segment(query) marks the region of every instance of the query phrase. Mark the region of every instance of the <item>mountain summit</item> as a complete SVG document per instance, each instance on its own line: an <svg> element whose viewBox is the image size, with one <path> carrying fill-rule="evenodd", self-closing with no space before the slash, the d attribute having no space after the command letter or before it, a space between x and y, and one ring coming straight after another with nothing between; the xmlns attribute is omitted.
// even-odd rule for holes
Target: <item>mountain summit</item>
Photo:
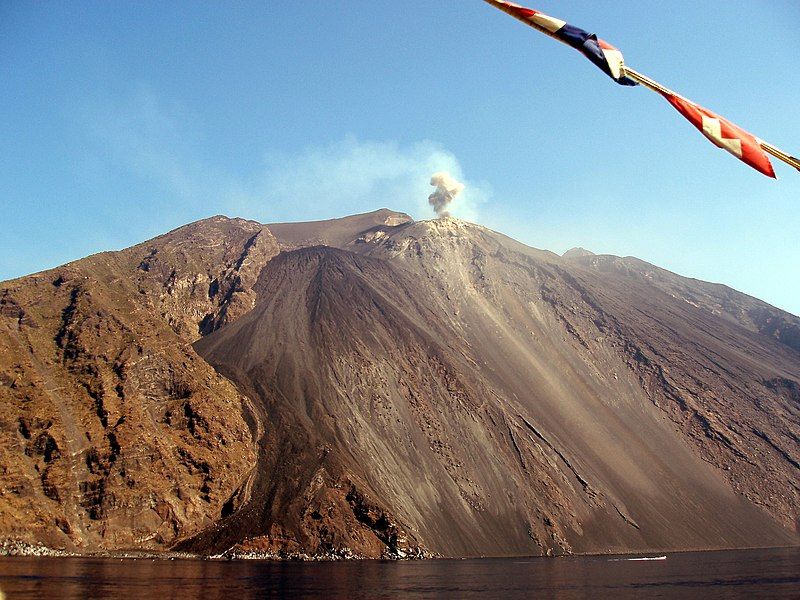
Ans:
<svg viewBox="0 0 800 600"><path fill-rule="evenodd" d="M202 553L255 552L265 556L497 556L797 545L800 501L800 319L724 286L687 279L635 259L596 255L582 250L563 256L534 249L491 230L452 218L415 222L406 214L385 210L330 221L269 225L215 216L118 253L106 253L0 285L1 410L0 537L79 551L174 548Z"/></svg>

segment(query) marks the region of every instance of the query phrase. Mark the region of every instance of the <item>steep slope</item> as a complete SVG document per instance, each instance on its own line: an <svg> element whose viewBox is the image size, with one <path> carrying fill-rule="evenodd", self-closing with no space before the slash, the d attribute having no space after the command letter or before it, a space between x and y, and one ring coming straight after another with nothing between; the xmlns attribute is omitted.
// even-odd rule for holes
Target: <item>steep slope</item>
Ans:
<svg viewBox="0 0 800 600"><path fill-rule="evenodd" d="M261 275L257 307L245 317L197 343L197 351L255 400L257 420L263 425L258 489L242 511L184 546L211 551L248 537L245 547L316 549L345 547L372 556L380 546L351 536L359 512L343 489L369 501L411 543L450 556L726 547L794 543L797 514L796 407L772 383L800 379L799 358L775 341L703 312L701 318L684 313L693 307L645 284L638 287L522 245L479 227L451 219L377 227L341 245L364 256L320 247L281 254ZM381 539L369 522L354 530ZM767 471L777 475L767 486L758 480Z"/></svg>
<svg viewBox="0 0 800 600"><path fill-rule="evenodd" d="M252 308L251 288L264 263L277 252L277 244L266 229L253 222L214 217L121 252L103 253L51 271L0 284L0 531L4 538L84 550L139 548L162 549L216 520L229 498L251 471L255 456L251 436L242 414L243 396L196 355L190 344L205 330L209 330Z"/></svg>
<svg viewBox="0 0 800 600"><path fill-rule="evenodd" d="M407 262L409 258L430 270L419 258L421 249L430 238L453 237L453 232L466 228L483 241L480 261L471 258L472 266L478 265L482 285L490 274L500 275L504 266L516 265L537 276L514 281L515 296L528 294L531 307L539 300L561 324L562 334L572 338L572 353L587 355L582 359L596 366L601 364L602 354L612 350L626 365L651 402L676 424L699 455L726 473L732 487L769 512L790 529L797 531L800 495L798 466L800 457L797 393L800 370L800 353L784 337L758 327L743 308L783 324L782 333L800 326L798 318L724 286L684 278L635 259L617 259L613 257L585 257L577 261L554 259L554 255L525 251L511 245L505 237L476 226L455 222L437 222L430 235L410 233L423 224L408 228L413 244L405 250L391 239L366 251ZM481 261L491 266L484 257L493 255L501 263L492 268L480 268ZM604 262L611 262L616 268L597 268ZM455 263L469 260L463 254ZM451 284L458 289L458 278Z"/></svg>
<svg viewBox="0 0 800 600"><path fill-rule="evenodd" d="M589 301L583 317L591 320L624 351L628 365L638 377L650 398L680 429L702 458L725 472L732 486L755 504L764 507L788 528L797 530L799 525L800 409L796 392L800 374L800 354L782 339L757 330L757 325L737 311L738 319L707 304L687 302L684 295L674 295L675 288L665 293L648 281L627 275L605 274L598 281L593 273L578 273L572 283ZM766 314L780 315L781 311L728 289L725 294L738 305L750 305ZM696 298L711 284L691 285L683 284L684 293ZM783 313L782 322L797 322L796 317Z"/></svg>

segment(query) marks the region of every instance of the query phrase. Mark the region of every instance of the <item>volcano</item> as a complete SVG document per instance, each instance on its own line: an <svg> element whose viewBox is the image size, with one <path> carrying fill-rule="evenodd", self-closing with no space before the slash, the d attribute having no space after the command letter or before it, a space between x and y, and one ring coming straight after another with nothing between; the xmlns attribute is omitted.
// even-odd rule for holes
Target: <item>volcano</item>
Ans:
<svg viewBox="0 0 800 600"><path fill-rule="evenodd" d="M323 557L508 556L713 549L798 545L800 535L800 319L725 286L688 279L630 257L600 256L579 248L562 256L532 248L486 228L450 217L417 223L406 214L385 210L322 222L267 225L215 216L120 252L99 254L50 271L0 284L0 450L0 538L84 552L130 549Z"/></svg>

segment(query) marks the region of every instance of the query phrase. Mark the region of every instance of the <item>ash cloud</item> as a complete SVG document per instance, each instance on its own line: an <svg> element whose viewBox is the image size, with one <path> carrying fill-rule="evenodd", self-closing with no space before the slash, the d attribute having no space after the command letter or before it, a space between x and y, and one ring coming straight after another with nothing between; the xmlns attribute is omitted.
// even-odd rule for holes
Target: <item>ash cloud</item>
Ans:
<svg viewBox="0 0 800 600"><path fill-rule="evenodd" d="M437 187L436 191L429 196L429 203L434 209L439 218L448 217L450 214L448 208L455 198L465 189L465 185L454 178L447 172L437 172L432 175L430 185Z"/></svg>

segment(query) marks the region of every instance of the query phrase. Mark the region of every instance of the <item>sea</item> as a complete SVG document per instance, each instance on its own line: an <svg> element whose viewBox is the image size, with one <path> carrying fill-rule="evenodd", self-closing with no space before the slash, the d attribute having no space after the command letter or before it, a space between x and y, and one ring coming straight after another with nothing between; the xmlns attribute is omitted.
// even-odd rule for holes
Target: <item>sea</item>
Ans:
<svg viewBox="0 0 800 600"><path fill-rule="evenodd" d="M669 553L664 560L655 554L632 557L610 556L410 561L289 562L158 559L0 557L0 598L11 600L32 598L75 599L112 598L174 600L185 598L236 600L274 598L321 599L514 599L555 598L559 599L696 598L707 600L719 598L800 598L800 548L711 552ZM648 558L660 560L629 560L633 558Z"/></svg>

